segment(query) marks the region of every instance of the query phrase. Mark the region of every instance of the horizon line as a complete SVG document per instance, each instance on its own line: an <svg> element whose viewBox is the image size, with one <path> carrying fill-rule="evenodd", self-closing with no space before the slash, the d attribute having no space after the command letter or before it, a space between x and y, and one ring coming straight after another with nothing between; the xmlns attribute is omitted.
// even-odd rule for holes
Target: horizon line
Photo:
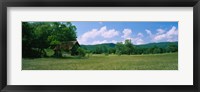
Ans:
<svg viewBox="0 0 200 92"><path fill-rule="evenodd" d="M142 44L132 44L135 45L143 45L155 43L167 43L167 42L167 41L165 42L153 42ZM79 44L82 45L95 45L108 44L117 44L115 43L114 43L110 42L112 43L107 43L95 44ZM179 41L174 41L172 42L168 42L168 43L178 42ZM116 42L119 43L121 42ZM122 41L122 43L123 43L123 42Z"/></svg>

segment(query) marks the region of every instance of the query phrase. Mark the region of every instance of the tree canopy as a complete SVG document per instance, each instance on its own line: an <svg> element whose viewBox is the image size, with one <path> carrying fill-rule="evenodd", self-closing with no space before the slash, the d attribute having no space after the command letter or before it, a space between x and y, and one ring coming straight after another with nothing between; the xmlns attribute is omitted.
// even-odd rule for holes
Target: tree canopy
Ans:
<svg viewBox="0 0 200 92"><path fill-rule="evenodd" d="M176 42L169 42L153 43L140 45L136 45L132 44L131 40L125 40L124 44L123 42L117 42L116 44L110 43L105 44L89 45L82 45L81 47L86 50L88 51L86 52L90 52L94 54L101 54L105 53L121 55L124 54L130 55L137 54L154 54L165 53L178 52L178 43Z"/></svg>
<svg viewBox="0 0 200 92"><path fill-rule="evenodd" d="M22 22L22 44L23 52L22 50L23 57L41 57L46 55L44 49L49 48L53 48L57 45L70 41L72 41L76 40L77 37L76 32L76 27L69 22Z"/></svg>

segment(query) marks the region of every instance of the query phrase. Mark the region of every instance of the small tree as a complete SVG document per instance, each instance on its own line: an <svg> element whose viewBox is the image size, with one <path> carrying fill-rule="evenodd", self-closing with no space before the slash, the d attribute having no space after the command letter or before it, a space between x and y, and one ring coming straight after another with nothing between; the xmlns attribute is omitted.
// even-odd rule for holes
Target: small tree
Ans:
<svg viewBox="0 0 200 92"><path fill-rule="evenodd" d="M117 49L116 54L119 56L121 56L122 52L118 50Z"/></svg>
<svg viewBox="0 0 200 92"><path fill-rule="evenodd" d="M124 46L122 42L118 42L115 47L116 48L116 52L115 53L120 56L123 52L124 50Z"/></svg>
<svg viewBox="0 0 200 92"><path fill-rule="evenodd" d="M131 44L131 40L127 39L126 41L125 39L125 48L126 54L130 55L131 54L132 54L134 48L132 42Z"/></svg>
<svg viewBox="0 0 200 92"><path fill-rule="evenodd" d="M166 49L168 50L166 51L171 53L172 52L177 52L178 50L178 46L177 46L174 44L169 44Z"/></svg>
<svg viewBox="0 0 200 92"><path fill-rule="evenodd" d="M81 57L85 57L86 53L85 50L79 47L77 50L78 51L78 55Z"/></svg>

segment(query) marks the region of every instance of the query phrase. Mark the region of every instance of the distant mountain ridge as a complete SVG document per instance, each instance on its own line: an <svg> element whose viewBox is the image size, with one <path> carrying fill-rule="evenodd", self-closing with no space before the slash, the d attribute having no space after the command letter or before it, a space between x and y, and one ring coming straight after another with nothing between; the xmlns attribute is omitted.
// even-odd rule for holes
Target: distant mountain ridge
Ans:
<svg viewBox="0 0 200 92"><path fill-rule="evenodd" d="M170 44L172 44L178 46L178 42L160 42L158 43L151 43L139 45L135 45L136 47L149 48L156 46L161 48L165 48Z"/></svg>
<svg viewBox="0 0 200 92"><path fill-rule="evenodd" d="M150 48L156 46L160 48L165 48L169 45L172 44L178 46L178 42L160 42L156 43L151 43L139 45L134 45L135 47L140 48ZM109 48L114 48L116 44L112 43L103 43L103 44L89 45L82 45L80 46L89 50L92 50L99 46L105 46Z"/></svg>

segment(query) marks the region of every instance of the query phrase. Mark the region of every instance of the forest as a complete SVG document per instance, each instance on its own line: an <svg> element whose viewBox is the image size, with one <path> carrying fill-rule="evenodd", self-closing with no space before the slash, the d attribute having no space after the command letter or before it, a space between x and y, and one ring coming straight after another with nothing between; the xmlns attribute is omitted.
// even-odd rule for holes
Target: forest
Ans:
<svg viewBox="0 0 200 92"><path fill-rule="evenodd" d="M81 46L87 53L98 54L113 54L121 55L123 54L128 55L132 55L149 54L156 54L167 53L178 52L178 42L168 42L152 43L140 45L135 45L131 43L131 40L125 40L125 43L119 42L115 44L113 43L109 43L93 45L81 45Z"/></svg>

